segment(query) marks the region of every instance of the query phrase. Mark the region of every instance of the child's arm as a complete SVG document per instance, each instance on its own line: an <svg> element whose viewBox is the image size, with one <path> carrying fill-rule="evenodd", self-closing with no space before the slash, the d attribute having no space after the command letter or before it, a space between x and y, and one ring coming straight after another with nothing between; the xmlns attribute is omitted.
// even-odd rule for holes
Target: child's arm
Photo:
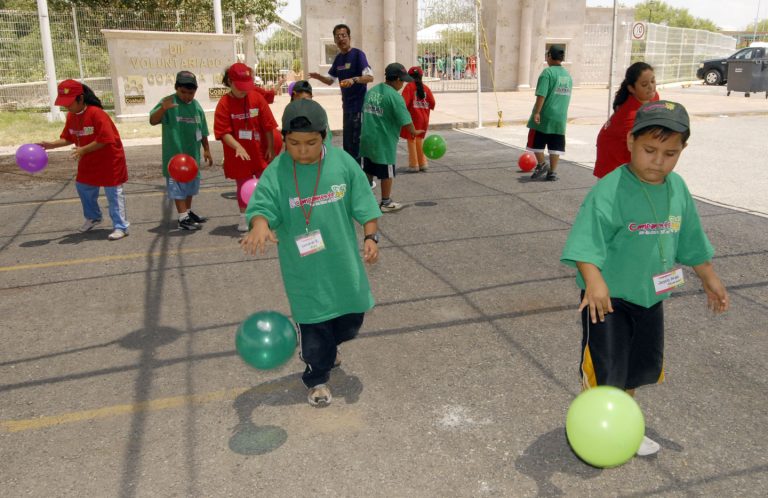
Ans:
<svg viewBox="0 0 768 498"><path fill-rule="evenodd" d="M61 138L54 141L45 141L38 144L42 147L47 150L61 147L69 145L74 143Z"/></svg>
<svg viewBox="0 0 768 498"><path fill-rule="evenodd" d="M86 154L93 152L102 148L109 144L94 141L83 147L76 147L72 153L72 156L76 158L82 158Z"/></svg>
<svg viewBox="0 0 768 498"><path fill-rule="evenodd" d="M541 120L540 114L544 104L545 98L544 96L537 96L534 108L534 112L533 119L536 124L540 124Z"/></svg>
<svg viewBox="0 0 768 498"><path fill-rule="evenodd" d="M249 231L241 241L241 246L246 254L255 255L259 252L263 255L266 249L266 242L278 243L278 241L274 233L270 228L267 220L264 216L258 215L252 218Z"/></svg>
<svg viewBox="0 0 768 498"><path fill-rule="evenodd" d="M266 134L266 140L267 144L266 155L265 159L268 164L273 160L275 156L274 143L274 137L273 130L269 130Z"/></svg>
<svg viewBox="0 0 768 498"><path fill-rule="evenodd" d="M168 109L179 106L174 102L174 96L170 96L163 99L161 105L154 113L150 115L149 121L151 125L155 125L160 124L165 113Z"/></svg>
<svg viewBox="0 0 768 498"><path fill-rule="evenodd" d="M725 287L716 273L710 261L692 267L695 272L700 279L707 296L708 304L708 308L717 314L727 311L729 307L729 297Z"/></svg>
<svg viewBox="0 0 768 498"><path fill-rule="evenodd" d="M608 286L602 276L600 269L592 263L576 262L577 267L581 274L585 282L586 286L584 297L578 309L580 313L584 308L588 306L592 324L597 322L598 317L600 322L604 322L604 314L613 312Z"/></svg>
<svg viewBox="0 0 768 498"><path fill-rule="evenodd" d="M226 145L230 147L235 150L235 156L246 161L251 159L249 155L242 145L230 134L226 132L221 138L222 142Z"/></svg>
<svg viewBox="0 0 768 498"><path fill-rule="evenodd" d="M364 249L363 258L366 263L376 263L378 259L378 244L375 240L364 240ZM377 219L374 219L367 222L363 225L365 236L376 234L378 230L377 225Z"/></svg>
<svg viewBox="0 0 768 498"><path fill-rule="evenodd" d="M208 139L207 137L203 137L201 141L202 146L203 150L203 156L206 163L209 168L213 165L213 161L212 156L210 150Z"/></svg>

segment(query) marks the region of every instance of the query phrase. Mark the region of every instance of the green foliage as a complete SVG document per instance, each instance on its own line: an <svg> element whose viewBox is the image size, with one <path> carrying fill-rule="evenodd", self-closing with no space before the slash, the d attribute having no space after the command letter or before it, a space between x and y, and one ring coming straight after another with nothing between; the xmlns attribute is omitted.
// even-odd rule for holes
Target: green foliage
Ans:
<svg viewBox="0 0 768 498"><path fill-rule="evenodd" d="M421 7L426 14L423 19L423 24L422 28L430 26L434 24L444 24L462 22L474 22L475 14L475 3L471 0L422 0Z"/></svg>
<svg viewBox="0 0 768 498"><path fill-rule="evenodd" d="M647 0L635 5L635 20L640 21L645 21L658 24L665 23L671 27L698 29L716 32L720 30L712 20L692 16L686 8L675 8L662 1L652 0Z"/></svg>
<svg viewBox="0 0 768 498"><path fill-rule="evenodd" d="M757 26L757 33L764 33L768 32L768 18L758 21ZM750 32L755 32L755 22L748 24L745 31Z"/></svg>

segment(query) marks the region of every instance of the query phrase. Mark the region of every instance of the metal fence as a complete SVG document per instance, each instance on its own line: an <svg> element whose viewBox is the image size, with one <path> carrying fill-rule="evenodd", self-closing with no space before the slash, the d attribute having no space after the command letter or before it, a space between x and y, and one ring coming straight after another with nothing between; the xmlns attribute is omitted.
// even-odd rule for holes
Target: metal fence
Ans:
<svg viewBox="0 0 768 498"><path fill-rule="evenodd" d="M696 80L696 73L699 63L703 60L726 56L734 52L736 48L736 38L708 31L664 26L655 24L648 24L646 40L633 42L631 62L643 61L653 66L657 83L666 83L680 81Z"/></svg>
<svg viewBox="0 0 768 498"><path fill-rule="evenodd" d="M447 9L444 2L423 0L419 3L417 41L417 62L424 71L424 80L433 92L465 91L475 91L477 87L477 70L478 58L475 49L475 0L458 0L450 3L451 9Z"/></svg>
<svg viewBox="0 0 768 498"><path fill-rule="evenodd" d="M584 36L583 55L578 84L582 86L591 86L608 87L609 79L612 39L612 24L585 24L584 29ZM617 47L628 47L623 52L615 54L616 64L621 67L627 66L630 59L629 47L631 34L628 26L618 26L617 35ZM621 39L625 43L620 43ZM623 74L623 69L619 72Z"/></svg>

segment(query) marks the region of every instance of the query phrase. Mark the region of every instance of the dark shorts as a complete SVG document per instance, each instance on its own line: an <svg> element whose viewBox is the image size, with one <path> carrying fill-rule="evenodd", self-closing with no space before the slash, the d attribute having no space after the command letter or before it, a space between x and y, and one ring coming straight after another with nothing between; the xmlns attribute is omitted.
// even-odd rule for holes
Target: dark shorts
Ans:
<svg viewBox="0 0 768 498"><path fill-rule="evenodd" d="M529 132L526 149L533 152L544 152L546 147L548 150L550 155L563 155L565 152L565 136L557 134L549 134L543 133L534 129L530 129Z"/></svg>
<svg viewBox="0 0 768 498"><path fill-rule="evenodd" d="M395 169L396 169L394 164L389 165L376 163L367 158L363 158L363 171L368 175L382 179L394 178L396 175Z"/></svg>
<svg viewBox="0 0 768 498"><path fill-rule="evenodd" d="M582 311L582 322L583 332L580 371L583 387L587 388L599 385L609 385L624 389L633 389L643 385L661 383L664 379L663 362L664 340L664 326L662 301L649 308L633 304L622 299L612 298L613 313L605 314L605 322L591 323L588 307Z"/></svg>
<svg viewBox="0 0 768 498"><path fill-rule="evenodd" d="M327 382L336 357L337 347L344 342L354 339L358 334L364 319L364 313L350 313L323 322L310 324L298 324L299 332L299 343L300 357L306 364L305 371L301 379L308 388Z"/></svg>

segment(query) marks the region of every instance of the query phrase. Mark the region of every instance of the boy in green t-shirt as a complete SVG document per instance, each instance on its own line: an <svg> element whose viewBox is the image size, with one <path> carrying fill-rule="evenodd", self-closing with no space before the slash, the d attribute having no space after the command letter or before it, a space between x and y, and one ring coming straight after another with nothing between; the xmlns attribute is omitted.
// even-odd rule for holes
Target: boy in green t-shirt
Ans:
<svg viewBox="0 0 768 498"><path fill-rule="evenodd" d="M247 254L264 253L267 242L277 243L281 272L293 319L298 323L301 358L307 365L302 380L309 390L308 399L312 406L328 405L332 398L327 384L332 368L341 364L337 346L357 336L365 314L374 304L363 262L374 263L378 260L377 219L382 216L364 173L354 159L343 150L322 144L327 128L327 115L318 103L309 99L298 99L288 104L283 113L282 128L287 153L282 154L266 168L247 207L246 218L250 230L240 243ZM363 257L361 261L354 221L363 226Z"/></svg>
<svg viewBox="0 0 768 498"><path fill-rule="evenodd" d="M416 130L403 98L399 93L405 82L413 81L402 64L392 63L385 68L385 82L375 85L366 94L363 106L363 118L360 142L360 153L363 163L363 169L371 182L374 176L380 179L381 187L381 199L380 208L382 212L392 212L401 209L402 205L391 200L391 193L396 166L397 145L402 127L406 126L413 137L423 132L423 130Z"/></svg>
<svg viewBox="0 0 768 498"><path fill-rule="evenodd" d="M162 124L162 153L163 169L169 198L173 199L178 213L178 227L183 230L198 230L207 219L191 211L193 196L198 194L200 183L200 172L194 180L187 182L179 182L170 177L168 170L168 164L171 158L178 154L186 154L194 158L198 165L201 165L200 148L202 144L204 160L209 167L213 164L207 137L209 133L204 111L194 96L198 87L195 75L188 71L181 71L176 75L175 93L164 98L150 111L150 125Z"/></svg>
<svg viewBox="0 0 768 498"><path fill-rule="evenodd" d="M544 69L538 79L536 90L536 101L527 125L530 130L526 149L534 153L537 160L537 165L531 177L535 180L546 173L545 179L549 181L557 180L556 170L560 155L565 154L565 134L567 115L573 84L570 74L562 65L564 58L564 49L557 45L551 45L545 55L548 67ZM546 147L549 152L550 163L545 162L544 152Z"/></svg>
<svg viewBox="0 0 768 498"><path fill-rule="evenodd" d="M578 268L577 283L582 290L580 307L583 332L580 370L584 389L600 385L611 385L625 390L632 395L638 386L663 382L664 327L662 301L670 296L670 291L683 284L683 271L677 264L691 266L701 281L712 312L721 313L729 308L729 297L711 263L714 251L702 229L694 201L681 177L672 172L690 135L688 114L681 104L664 101L646 103L639 109L628 139L631 161L608 174L595 185L585 199L575 220L561 257L563 263ZM637 455L648 455L659 451L659 444L645 436Z"/></svg>

